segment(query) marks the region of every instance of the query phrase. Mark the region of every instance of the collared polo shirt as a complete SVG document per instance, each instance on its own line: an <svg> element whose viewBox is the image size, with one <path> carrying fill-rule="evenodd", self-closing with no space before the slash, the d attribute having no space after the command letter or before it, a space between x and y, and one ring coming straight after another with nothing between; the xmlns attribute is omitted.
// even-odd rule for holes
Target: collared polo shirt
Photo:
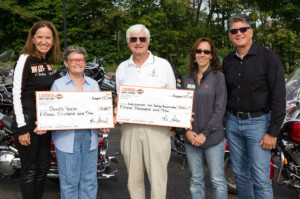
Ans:
<svg viewBox="0 0 300 199"><path fill-rule="evenodd" d="M176 89L176 84L175 77L171 66L169 62L162 58L155 56L148 50L149 56L145 62L140 68L134 63L133 59L133 55L127 60L121 63L118 68L116 72L116 80L117 90L120 85L137 86L151 87L164 88L171 88Z"/></svg>

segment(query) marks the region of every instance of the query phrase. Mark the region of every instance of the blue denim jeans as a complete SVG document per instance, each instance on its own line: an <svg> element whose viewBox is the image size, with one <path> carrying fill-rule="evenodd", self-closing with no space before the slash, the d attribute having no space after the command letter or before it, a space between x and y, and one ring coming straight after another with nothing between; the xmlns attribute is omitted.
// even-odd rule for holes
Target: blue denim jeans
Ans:
<svg viewBox="0 0 300 199"><path fill-rule="evenodd" d="M188 162L190 170L192 174L190 184L190 188L191 194L193 199L205 199L205 189L204 168L204 155L209 169L210 175L210 179L212 184L213 190L213 199L228 199L227 186L224 171L224 159L225 147L226 141L224 140L215 146L207 148L201 148L193 146L189 144L185 144Z"/></svg>
<svg viewBox="0 0 300 199"><path fill-rule="evenodd" d="M270 150L265 150L259 145L269 126L270 120L270 114L266 114L259 117L252 118L241 120L235 116L228 112L226 114L226 134L228 142L232 165L236 180L238 194L239 198L246 199L273 199L273 193L271 183L269 178L270 176ZM250 169L251 169L253 180L253 184L251 179ZM254 183L254 189L252 188Z"/></svg>
<svg viewBox="0 0 300 199"><path fill-rule="evenodd" d="M97 160L98 158L97 153L98 149L90 150L91 135L90 130L76 130L74 140L74 146L73 153L67 153L60 150L56 148L56 153L58 164L61 196L61 199L96 199L97 195L98 186L97 181Z"/></svg>

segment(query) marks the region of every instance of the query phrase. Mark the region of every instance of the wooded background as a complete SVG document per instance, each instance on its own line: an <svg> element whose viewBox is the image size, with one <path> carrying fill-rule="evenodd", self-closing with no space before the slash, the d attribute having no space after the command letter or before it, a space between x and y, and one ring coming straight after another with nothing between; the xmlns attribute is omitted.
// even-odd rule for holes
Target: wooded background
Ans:
<svg viewBox="0 0 300 199"><path fill-rule="evenodd" d="M287 74L293 71L300 59L300 0L66 0L67 32L67 44L84 46L87 50L89 55L88 60L92 60L94 56L110 58L108 63L113 71L119 63L129 58L130 54L125 38L126 31L131 25L140 23L145 25L149 28L152 40L149 48L153 54L163 57L178 68L181 74L187 74L187 56L194 41L200 37L207 36L212 38L218 49L219 56L224 57L235 49L228 38L227 27L227 21L229 17L237 13L245 13L251 17L254 34L253 40L258 44L268 47L280 55ZM0 52L11 49L19 53L25 43L29 29L36 22L40 20L49 20L55 25L59 32L62 50L64 49L63 6L63 0L0 0Z"/></svg>

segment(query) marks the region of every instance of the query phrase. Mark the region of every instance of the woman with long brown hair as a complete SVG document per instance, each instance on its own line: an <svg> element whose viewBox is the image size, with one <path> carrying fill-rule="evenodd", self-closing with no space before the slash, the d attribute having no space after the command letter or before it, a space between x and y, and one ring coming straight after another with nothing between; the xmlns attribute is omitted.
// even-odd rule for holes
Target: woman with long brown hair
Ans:
<svg viewBox="0 0 300 199"><path fill-rule="evenodd" d="M225 135L223 124L223 118L225 113L227 96L224 76L215 46L210 38L203 37L197 40L192 47L189 56L189 74L183 78L183 89L190 89L194 90L193 112L195 113L192 125L192 130L187 130L185 144L188 162L192 175L190 183L190 189L193 199L205 199L204 165L204 158L205 158L209 168L211 182L213 189L213 198L218 199L218 198L227 199L227 187L224 172Z"/></svg>
<svg viewBox="0 0 300 199"><path fill-rule="evenodd" d="M36 119L36 104L35 91L49 91L55 79L53 64L57 62L61 61L60 43L57 31L53 24L47 21L39 21L33 25L28 34L26 43L16 63L15 67L13 83L13 99L14 117L17 125L17 129L14 136L21 161L21 190L24 199L41 199L42 197L48 171L50 167L50 154L51 134L48 132L42 135L38 135L33 131L36 127L35 123Z"/></svg>

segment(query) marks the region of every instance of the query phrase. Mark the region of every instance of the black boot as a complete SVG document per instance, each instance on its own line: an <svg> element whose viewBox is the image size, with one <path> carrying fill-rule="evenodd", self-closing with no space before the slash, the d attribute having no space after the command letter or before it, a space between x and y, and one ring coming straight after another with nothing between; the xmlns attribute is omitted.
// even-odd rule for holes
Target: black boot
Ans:
<svg viewBox="0 0 300 199"><path fill-rule="evenodd" d="M47 173L46 171L44 172L43 171L39 172L36 176L34 187L35 189L35 198L38 199L42 199L44 190L46 183L47 177Z"/></svg>
<svg viewBox="0 0 300 199"><path fill-rule="evenodd" d="M27 171L21 174L21 190L23 197L23 199L35 199L35 191L34 184L35 174L36 174L35 170L27 170Z"/></svg>

